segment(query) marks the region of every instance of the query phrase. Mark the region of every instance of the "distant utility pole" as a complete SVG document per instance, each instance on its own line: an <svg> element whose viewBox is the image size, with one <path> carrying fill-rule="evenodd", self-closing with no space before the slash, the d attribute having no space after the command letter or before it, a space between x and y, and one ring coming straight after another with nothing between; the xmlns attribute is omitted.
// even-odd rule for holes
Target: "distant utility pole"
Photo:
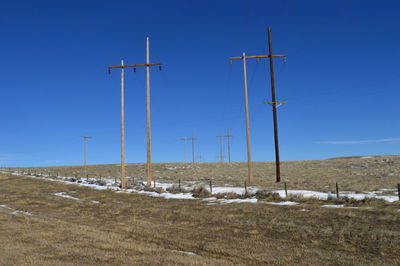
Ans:
<svg viewBox="0 0 400 266"><path fill-rule="evenodd" d="M220 152L219 156L217 156L220 160L220 162L224 162L223 146L223 142L222 144L223 139L227 136L217 136L215 137L219 138L220 146Z"/></svg>
<svg viewBox="0 0 400 266"><path fill-rule="evenodd" d="M89 136L80 136L83 138L84 144L84 174L86 178L87 176L87 166L86 159L87 155L86 157L87 153L87 145L88 139L92 138Z"/></svg>
<svg viewBox="0 0 400 266"><path fill-rule="evenodd" d="M274 127L275 153L276 161L276 182L280 182L280 167L279 150L278 135L277 114L276 110L279 105L284 102L277 102L276 100L275 89L274 74L273 57L283 57L285 63L286 55L272 55L272 48L271 29L272 28L268 27L268 37L269 51L269 55L251 56L246 56L244 52L242 57L231 57L230 60L237 59L242 59L244 63L244 69L245 67L245 62L247 58L256 58L258 61L258 58L269 58L270 68L271 89L272 91L272 102L267 102L272 105Z"/></svg>
<svg viewBox="0 0 400 266"><path fill-rule="evenodd" d="M231 162L230 146L230 138L234 136L230 135L230 129L228 129L227 134L228 135L222 136L216 136L222 139L223 138L227 138L227 142L228 156L228 162ZM224 156L218 156L222 161ZM220 152L220 155L223 153L221 152Z"/></svg>
<svg viewBox="0 0 400 266"><path fill-rule="evenodd" d="M151 159L151 116L150 93L150 66L158 65L160 70L162 63L150 63L150 55L149 40L149 36L146 39L146 63L144 64L125 65L121 64L121 66L112 66L108 67L110 73L111 69L116 68L121 68L123 74L124 69L125 68L132 67L134 72L136 72L136 67L146 66L146 111L147 109L146 115L147 127L146 125L147 131L147 185L150 186L152 182ZM123 170L124 176L122 176L122 170L121 173L121 183L123 178L124 185L121 187L126 187L125 181L125 170ZM123 77L122 73L121 84L123 83ZM121 89L122 90L123 85L122 84Z"/></svg>
<svg viewBox="0 0 400 266"><path fill-rule="evenodd" d="M184 162L188 163L186 162L188 162L187 153L187 141L191 139L189 138L185 138L187 137L183 138L180 140L184 141Z"/></svg>
<svg viewBox="0 0 400 266"><path fill-rule="evenodd" d="M190 140L192 143L191 142L192 150L192 163L196 162L195 161L195 143L194 145L196 139L194 134L193 132L192 137L188 138L183 138L181 139L185 141L185 143Z"/></svg>

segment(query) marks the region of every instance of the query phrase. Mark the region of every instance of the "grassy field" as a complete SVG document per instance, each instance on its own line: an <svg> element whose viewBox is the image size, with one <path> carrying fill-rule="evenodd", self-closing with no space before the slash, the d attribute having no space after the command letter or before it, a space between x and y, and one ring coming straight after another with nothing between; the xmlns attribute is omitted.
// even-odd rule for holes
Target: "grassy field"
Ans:
<svg viewBox="0 0 400 266"><path fill-rule="evenodd" d="M275 180L275 162L254 162L254 176L257 185L270 189L282 189L285 181L290 189L300 189L334 192L336 181L340 184L341 190L348 190L360 192L377 190L383 188L395 188L400 181L400 156L379 156L375 157L356 157L309 161L294 161L282 162L282 182L277 184ZM199 163L195 164L183 163L159 163L153 164L154 177L158 182L171 183L178 183L179 178L185 184L207 184L206 179L210 178L214 179L214 184L222 186L242 186L247 177L247 163L232 162L234 163ZM119 177L120 165L91 165L87 167L90 177ZM71 176L84 176L82 166L31 168L31 171L48 172L55 174ZM138 180L146 180L145 164L127 164L127 175Z"/></svg>
<svg viewBox="0 0 400 266"><path fill-rule="evenodd" d="M315 265L400 265L400 202L390 204L378 200L357 209L335 208L321 208L321 202L310 200L294 206L273 206L261 201L255 204L247 203L218 205L208 205L203 200L178 200L155 198L136 194L119 193L107 190L95 190L80 186L19 176L0 175L0 265L263 265L270 264L285 265L290 264ZM53 193L64 192L75 199L60 197ZM331 160L327 163L335 164L336 160ZM187 254L182 252L192 252L196 254Z"/></svg>

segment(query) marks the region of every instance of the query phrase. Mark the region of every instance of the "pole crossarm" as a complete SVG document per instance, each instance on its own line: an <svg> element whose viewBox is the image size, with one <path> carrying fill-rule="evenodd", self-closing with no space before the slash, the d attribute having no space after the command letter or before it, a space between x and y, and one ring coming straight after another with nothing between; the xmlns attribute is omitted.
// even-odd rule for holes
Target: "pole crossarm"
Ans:
<svg viewBox="0 0 400 266"><path fill-rule="evenodd" d="M108 69L121 68L137 67L144 66L151 66L162 65L162 63L150 63L146 64L137 64L131 65L115 66L109 66Z"/></svg>
<svg viewBox="0 0 400 266"><path fill-rule="evenodd" d="M285 55L258 55L256 56L244 56L236 57L232 57L228 58L231 60L238 59L245 59L243 58L247 59L258 58L263 58L280 57L288 57Z"/></svg>
<svg viewBox="0 0 400 266"><path fill-rule="evenodd" d="M276 101L278 102L264 102L264 104L284 104L288 102L282 102Z"/></svg>

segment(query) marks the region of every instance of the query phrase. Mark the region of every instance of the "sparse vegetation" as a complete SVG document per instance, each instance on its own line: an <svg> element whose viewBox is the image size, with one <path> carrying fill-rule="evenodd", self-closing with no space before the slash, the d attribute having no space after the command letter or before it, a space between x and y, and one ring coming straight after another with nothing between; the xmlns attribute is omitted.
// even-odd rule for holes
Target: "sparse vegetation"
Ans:
<svg viewBox="0 0 400 266"><path fill-rule="evenodd" d="M122 265L265 265L269 264L344 265L399 265L400 229L399 202L376 207L366 204L356 209L344 208L322 208L320 201L309 200L294 206L274 206L262 203L246 204L207 205L205 200L169 200L132 193L117 193L107 190L95 190L84 187L18 176L0 175L0 204L33 214L28 216L21 213L11 214L8 209L0 207L0 243L0 265ZM54 196L61 191L80 200L75 200ZM266 200L276 196L263 191ZM198 255L187 255L178 251L193 252ZM340 203L332 199L331 204ZM199 193L206 191L201 187Z"/></svg>
<svg viewBox="0 0 400 266"><path fill-rule="evenodd" d="M275 183L275 166L273 162L254 162L254 175L256 184L269 190L278 189L283 189L283 182L287 183L289 189L295 189L312 190L335 193L335 183L339 182L340 190L349 190L359 192L377 190L381 188L395 188L400 181L400 156L380 156L376 157L356 157L309 161L290 161L282 162L282 183ZM177 184L180 179L183 185L193 185L208 186L207 178L213 178L213 186L238 186L243 187L247 174L247 168L246 163L232 162L234 163L200 163L196 164L184 163L154 163L153 168L154 176L158 183L164 183ZM43 172L55 176L55 172L68 176L83 175L83 166L69 166L64 167L30 168L29 172ZM119 181L119 165L88 165L88 171L92 176L117 178ZM135 176L135 182L145 181L145 164L127 164L127 176ZM386 194L384 190L382 195Z"/></svg>

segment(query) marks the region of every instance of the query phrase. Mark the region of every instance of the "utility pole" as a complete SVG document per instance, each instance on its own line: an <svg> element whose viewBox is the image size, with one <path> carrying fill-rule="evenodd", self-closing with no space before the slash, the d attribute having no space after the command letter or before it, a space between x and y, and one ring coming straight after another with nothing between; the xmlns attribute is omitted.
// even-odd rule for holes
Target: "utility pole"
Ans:
<svg viewBox="0 0 400 266"><path fill-rule="evenodd" d="M110 74L111 69L117 68L121 68L122 72L123 73L125 67L126 68L132 67L134 72L136 72L136 67L146 66L146 117L147 139L147 185L150 186L152 182L151 159L151 121L150 88L150 66L154 66L158 65L160 70L162 63L150 63L149 37L146 37L146 63L144 64L125 65L121 64L121 66L109 66L108 69ZM122 79L121 84L123 84L123 74L122 75ZM121 172L121 180L122 178L122 170ZM125 183L125 176L124 181ZM121 88L122 91L122 85ZM124 172L125 174L125 169Z"/></svg>
<svg viewBox="0 0 400 266"><path fill-rule="evenodd" d="M246 128L246 135L247 151L248 171L248 183L252 185L254 181L253 176L253 171L251 155L250 133L250 131L249 112L248 107L248 95L247 74L247 70L246 59L250 57L248 56L247 57L244 51L242 57L231 57L230 60L237 59L242 59L243 63L244 86L244 92L245 108Z"/></svg>
<svg viewBox="0 0 400 266"><path fill-rule="evenodd" d="M271 29L272 28L268 27L268 35L269 53L268 55L252 56L247 56L243 53L243 57L231 57L230 60L237 59L242 59L244 67L244 73L246 68L246 59L252 59L254 58L258 60L260 58L269 58L270 68L271 87L272 91L272 102L267 102L272 105L273 110L274 130L275 149L276 165L276 182L280 182L280 163L279 154L278 135L277 114L276 110L279 105L284 102L277 102L275 92L274 76L273 59L275 57L282 57L286 60L286 55L272 55L272 48ZM247 82L245 81L245 87L247 86ZM246 76L245 79L246 80Z"/></svg>
<svg viewBox="0 0 400 266"><path fill-rule="evenodd" d="M88 139L92 138L89 136L80 136L83 138L84 144L84 174L86 178L87 176L87 165L86 161L87 149L87 143Z"/></svg>
<svg viewBox="0 0 400 266"><path fill-rule="evenodd" d="M227 134L228 135L222 136L218 136L216 137L223 138L227 138L227 143L228 145L227 144L228 154L228 162L231 162L230 145L230 137L231 139L232 135L230 135L230 129L228 129ZM220 152L220 156L217 156L219 158L223 161L224 156L221 156L222 154L222 152ZM222 150L222 147L221 148Z"/></svg>
<svg viewBox="0 0 400 266"><path fill-rule="evenodd" d="M224 162L223 146L222 142L223 138L227 137L225 136L217 136L215 137L219 138L220 144L220 154L221 155L217 156L220 160L220 162Z"/></svg>
<svg viewBox="0 0 400 266"><path fill-rule="evenodd" d="M194 163L196 158L195 155L195 142L197 139L195 137L194 133L192 133L192 137L188 138L189 137L182 138L183 141L185 141L185 147L186 145L186 141L191 141L192 155L192 163Z"/></svg>

